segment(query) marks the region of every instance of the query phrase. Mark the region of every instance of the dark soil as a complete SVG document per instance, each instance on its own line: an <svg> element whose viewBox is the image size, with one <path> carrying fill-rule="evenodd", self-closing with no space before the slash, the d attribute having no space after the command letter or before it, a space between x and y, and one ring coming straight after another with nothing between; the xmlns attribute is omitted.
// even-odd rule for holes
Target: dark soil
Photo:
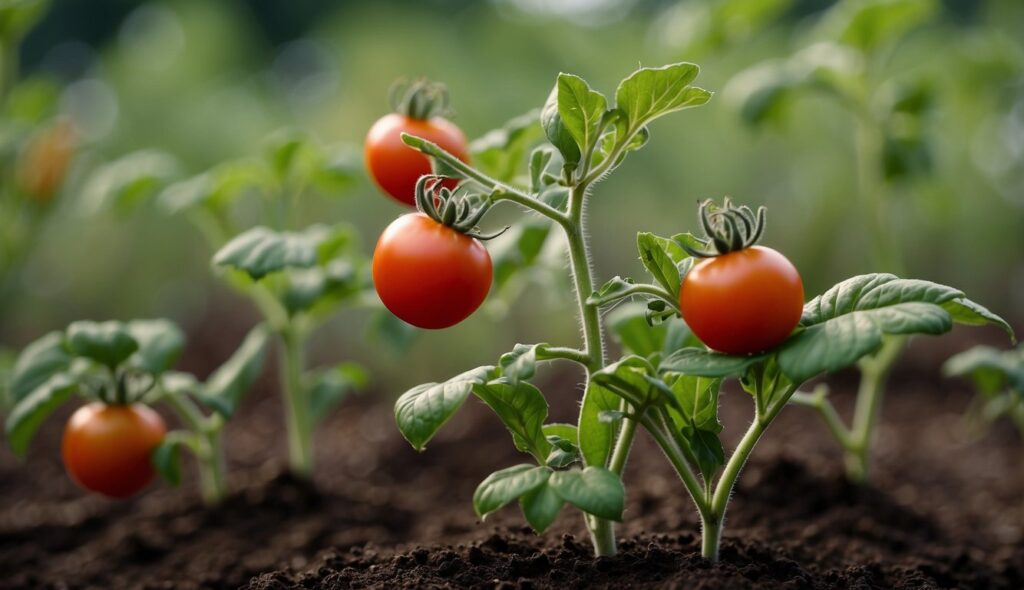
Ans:
<svg viewBox="0 0 1024 590"><path fill-rule="evenodd" d="M498 423L481 404L469 403L422 455L415 452L396 433L389 400L367 397L352 399L319 428L316 489L283 474L280 412L271 382L254 394L228 432L232 495L219 509L203 509L192 485L175 491L160 483L133 501L116 503L83 494L64 476L58 454L61 419L48 422L25 464L0 450L0 588L304 588L418 587L597 588L604 587L745 588L1024 588L1024 445L1010 428L998 427L983 436L967 436L960 414L971 398L963 385L938 382L915 366L933 367L947 351L921 346L897 379L884 408L873 487L861 489L844 482L838 453L816 416L800 408L788 408L760 445L742 477L731 507L719 565L700 558L698 521L681 485L650 441L641 435L627 471L628 507L618 557L593 559L579 516L567 509L548 535L539 538L528 530L514 507L479 524L469 501L476 485L491 471L522 461ZM728 443L734 442L750 415L747 395L730 389L721 399ZM571 393L575 375L548 371L538 379L544 391ZM573 395L554 395L553 419L569 418L573 412ZM835 399L845 414L851 401L841 375ZM222 358L225 351L209 350L211 358Z"/></svg>

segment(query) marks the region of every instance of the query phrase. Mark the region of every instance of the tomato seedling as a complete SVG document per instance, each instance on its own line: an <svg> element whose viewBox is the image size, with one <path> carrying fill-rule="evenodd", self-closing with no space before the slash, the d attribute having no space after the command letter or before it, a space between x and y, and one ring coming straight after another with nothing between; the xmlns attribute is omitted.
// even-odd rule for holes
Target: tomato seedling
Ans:
<svg viewBox="0 0 1024 590"><path fill-rule="evenodd" d="M41 424L52 412L76 395L88 401L70 417L63 434L62 455L69 476L85 489L114 498L128 498L147 486L157 472L175 486L181 481L180 454L185 447L197 457L203 501L217 504L225 495L222 429L241 399L261 372L268 330L261 325L251 331L235 354L203 383L187 373L171 370L184 349L185 337L177 326L163 319L122 322L74 322L61 332L53 332L28 345L17 359L10 376L9 390L15 404L5 423L8 444L17 455L24 455ZM167 432L163 419L149 407L162 403L177 414L184 429ZM205 413L200 406L212 409Z"/></svg>
<svg viewBox="0 0 1024 590"><path fill-rule="evenodd" d="M667 238L643 232L636 237L640 259L655 281L647 284L616 276L595 290L584 213L592 187L649 140L647 126L659 116L707 103L712 93L691 85L700 70L694 64L680 63L658 68L641 68L619 84L613 105L578 76L561 74L539 117L548 144L536 147L527 159L526 188L498 180L425 139L406 135L404 141L439 162L436 166L463 179L455 193L422 182L421 210L437 204L469 213L476 223L489 208L508 200L543 217L564 231L583 335L582 347L520 344L492 365L477 367L443 382L418 385L402 395L395 405L396 422L406 440L421 450L472 394L494 410L510 432L516 448L534 459L489 475L474 494L474 508L481 518L517 500L528 523L540 533L549 527L567 503L581 510L597 555L613 555L617 550L612 522L622 519L626 492L621 479L638 424L650 433L672 464L696 506L704 526L703 555L717 560L726 507L739 473L758 440L803 382L877 353L886 337L945 333L955 322L1007 324L953 288L882 273L851 278L803 306L801 277L782 255L754 245L764 230L764 212L743 207L702 205L701 215L707 238L682 233ZM555 360L572 361L586 370L587 383L577 424L547 423L548 405L542 392L531 382L538 363ZM755 401L755 421L729 458L719 438L718 395L721 380L735 376ZM602 311L634 298L646 301L640 328L629 318L613 325L630 354L611 364L607 363ZM709 340L728 335L715 345L753 353L734 356L706 349L676 318L681 314L700 314L691 318ZM725 304L680 309L692 297L712 292ZM691 276L696 260L691 253L708 258L696 265L716 272ZM752 294L741 288L758 279L770 286ZM743 311L734 319L729 303Z"/></svg>
<svg viewBox="0 0 1024 590"><path fill-rule="evenodd" d="M361 366L345 362L329 367L307 368L306 342L312 333L344 306L378 306L370 288L369 263L359 249L355 229L349 224L316 224L296 232L306 199L315 193L333 199L351 189L356 165L345 146L325 146L300 133L284 130L269 137L262 155L224 162L201 174L171 182L176 164L169 156L151 151L133 152L96 173L87 186L96 188L95 201L112 207L128 206L154 192L157 205L166 213L187 215L204 237L214 254L213 264L228 285L249 299L260 312L269 331L278 340L282 400L285 410L290 468L297 475L311 479L313 470L312 428L345 396L363 386L368 378ZM244 203L261 212L257 226L243 229L253 221L240 215ZM394 334L393 323L377 323L384 335Z"/></svg>
<svg viewBox="0 0 1024 590"><path fill-rule="evenodd" d="M854 146L860 205L868 220L870 262L873 268L902 275L904 265L890 218L887 195L900 186L928 176L933 168L931 124L935 93L927 74L915 71L890 76L886 69L902 40L934 19L939 5L933 0L842 0L823 12L810 37L811 42L788 58L765 61L736 76L725 93L738 102L743 119L753 125L762 125L781 114L787 105L804 96L815 94L833 102L855 120ZM898 335L886 337L883 350L856 365L862 375L851 426L844 424L822 388L816 396L794 395L793 402L817 410L843 448L849 480L861 483L868 481L872 444L889 374L905 346L906 338Z"/></svg>
<svg viewBox="0 0 1024 590"><path fill-rule="evenodd" d="M448 107L448 92L443 85L425 80L418 80L408 84L400 82L392 86L391 95L393 112L377 120L370 129L365 139L364 156L366 167L371 177L380 189L398 202L410 206L415 206L415 186L421 176L431 173L431 162L427 157L403 143L401 137L403 133L424 138L440 146L463 161L468 161L468 149L466 137L458 127L446 118ZM455 182L447 181L445 185L452 189Z"/></svg>
<svg viewBox="0 0 1024 590"><path fill-rule="evenodd" d="M943 371L946 376L971 378L978 395L970 413L984 424L988 424L1005 417L1012 421L1022 437L1024 437L1024 346L1011 350L1000 350L986 346L977 346L952 357L944 364Z"/></svg>

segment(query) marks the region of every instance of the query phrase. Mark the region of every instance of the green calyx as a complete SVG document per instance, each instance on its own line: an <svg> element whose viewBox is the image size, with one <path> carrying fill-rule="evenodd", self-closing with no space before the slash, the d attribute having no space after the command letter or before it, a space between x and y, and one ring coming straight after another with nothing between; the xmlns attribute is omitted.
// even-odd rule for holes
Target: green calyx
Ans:
<svg viewBox="0 0 1024 590"><path fill-rule="evenodd" d="M756 213L747 206L734 207L729 198L725 198L720 208L710 199L701 202L699 209L699 217L708 241L714 250L695 248L684 244L680 244L692 257L709 258L749 248L758 242L763 233L766 220L766 210L763 206L758 208Z"/></svg>
<svg viewBox="0 0 1024 590"><path fill-rule="evenodd" d="M444 84L421 78L410 82L403 79L397 80L391 87L389 91L389 100L395 112L399 113L417 120L425 120L438 116L450 116L448 91Z"/></svg>
<svg viewBox="0 0 1024 590"><path fill-rule="evenodd" d="M423 175L417 182L415 193L417 209L435 221L459 232L481 240L488 240L499 236L509 229L509 225L497 233L485 235L480 233L477 225L493 204L492 198L476 194L468 193L457 188L453 191L441 185L445 177L437 175Z"/></svg>

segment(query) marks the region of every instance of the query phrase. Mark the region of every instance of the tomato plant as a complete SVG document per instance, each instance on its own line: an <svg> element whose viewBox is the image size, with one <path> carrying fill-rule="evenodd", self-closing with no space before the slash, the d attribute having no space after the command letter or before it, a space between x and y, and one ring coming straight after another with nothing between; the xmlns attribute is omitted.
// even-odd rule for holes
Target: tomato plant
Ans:
<svg viewBox="0 0 1024 590"><path fill-rule="evenodd" d="M406 145L401 138L403 133L424 138L440 146L463 161L468 161L468 150L467 139L460 129L445 117L448 106L448 93L443 85L420 79L410 84L398 83L392 88L393 112L384 116L375 122L367 134L364 145L364 159L369 174L379 188L400 203L415 207L415 186L421 176L431 173L431 162L427 157ZM450 189L455 183L445 183Z"/></svg>
<svg viewBox="0 0 1024 590"><path fill-rule="evenodd" d="M256 306L270 335L278 341L281 393L288 436L288 455L292 472L302 477L312 478L313 462L312 434L315 424L350 393L363 386L368 378L363 368L348 361L325 367L307 367L306 342L312 333L346 305L379 308L370 285L369 263L359 249L357 232L350 224L314 224L298 230L306 201L313 195L335 199L353 186L356 163L346 145L324 145L299 132L284 129L267 137L262 154L223 162L206 171L184 179L176 171L181 165L165 154L148 150L132 153L98 170L87 184L87 199L101 207L128 208L149 198L165 213L187 216L199 230L213 252L213 264L222 280ZM407 338L407 332L393 329L396 322L378 322L379 334ZM243 202L262 212L256 225L239 213Z"/></svg>
<svg viewBox="0 0 1024 590"><path fill-rule="evenodd" d="M546 141L524 157L526 186L497 179L426 139L404 134L403 141L436 160L435 166L462 179L456 192L422 183L417 205L422 211L441 201L446 209L467 212L475 228L492 206L509 201L547 220L564 233L583 337L581 345L518 344L493 365L480 366L441 382L421 384L405 392L395 404L395 418L401 433L417 449L422 449L472 394L492 409L511 433L514 446L531 460L490 474L477 489L472 503L481 518L517 501L528 523L540 533L549 527L567 504L580 509L598 556L617 552L613 523L622 519L626 492L621 478L638 425L649 432L669 460L694 503L703 523L703 555L716 560L726 509L739 474L759 439L805 381L877 355L888 338L948 332L954 323L1009 325L956 289L925 281L901 279L888 273L852 277L803 305L798 273L777 259L768 276L774 288L748 295L751 307L783 310L785 322L743 325L753 333L734 336L757 353L732 355L704 348L679 318L694 265L721 263L721 259L697 263L696 257L731 249L742 255L764 231L764 215L741 207L704 205L701 215L707 236L637 234L637 249L653 283L615 276L596 289L584 211L595 186L649 141L648 124L666 114L706 104L712 93L692 85L700 68L687 62L657 68L642 68L620 82L613 102L577 76L562 73L538 117ZM531 381L540 362L567 361L583 367L587 383L576 424L549 423L546 397ZM726 378L736 378L754 401L755 419L737 447L728 456L720 440L719 387ZM608 363L603 311L629 300L645 302L640 315L611 322L628 354ZM692 320L696 324L721 311L710 307ZM791 318L798 296L801 304L795 325Z"/></svg>
<svg viewBox="0 0 1024 590"><path fill-rule="evenodd" d="M789 57L765 61L736 76L726 92L738 105L742 118L752 125L762 125L781 116L787 107L804 96L815 94L829 100L846 112L854 122L853 139L860 208L865 212L870 239L868 253L874 269L901 274L904 266L897 243L898 233L891 220L887 194L928 176L933 169L932 113L935 107L934 85L926 72L899 69L894 76L885 69L899 53L899 46L913 33L935 20L939 3L932 0L842 0L823 12L806 45ZM899 335L887 337L883 351L858 363L861 384L851 425L844 425L826 395L794 396L793 401L816 410L829 426L844 450L848 477L857 483L868 481L871 449L888 375L904 348L906 339Z"/></svg>
<svg viewBox="0 0 1024 590"><path fill-rule="evenodd" d="M172 370L186 343L179 328L166 319L121 322L74 322L63 331L53 332L28 345L20 354L10 374L9 391L15 403L4 425L9 446L19 455L24 455L38 429L47 416L76 395L88 402L74 413L65 427L61 451L69 475L83 488L115 498L126 498L143 489L157 472L175 486L180 482L180 450L189 449L198 460L202 496L209 505L219 502L225 494L222 430L241 399L261 372L267 337L265 325L252 330L234 354L203 383L187 373ZM167 433L163 419L149 407L163 404L175 413L184 428Z"/></svg>

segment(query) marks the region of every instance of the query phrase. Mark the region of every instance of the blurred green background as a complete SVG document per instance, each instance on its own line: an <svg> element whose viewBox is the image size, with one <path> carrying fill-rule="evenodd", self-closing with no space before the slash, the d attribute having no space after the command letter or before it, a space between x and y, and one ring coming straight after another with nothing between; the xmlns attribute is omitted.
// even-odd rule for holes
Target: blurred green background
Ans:
<svg viewBox="0 0 1024 590"><path fill-rule="evenodd" d="M726 195L770 209L766 243L786 253L801 269L809 297L853 274L869 272L867 218L857 194L852 117L826 97L808 93L758 129L745 124L730 96L730 80L763 60L787 57L806 45L808 33L832 2L817 0L746 2L751 13L721 14L705 1L530 0L329 2L309 0L129 2L61 0L26 39L20 57L23 73L61 80L60 108L78 121L85 142L67 191L37 238L21 281L0 310L0 346L15 348L74 320L170 316L195 334L228 334L228 351L257 317L244 300L223 287L210 272L209 251L187 219L166 216L145 203L130 213L94 210L78 188L93 166L137 149L155 148L175 156L182 177L227 159L257 152L268 132L295 125L328 142L350 142L355 153L371 122L388 110L386 91L396 77L424 75L448 84L458 124L473 138L543 103L559 71L578 73L607 95L633 68L686 60L703 66L697 84L718 93L709 105L655 123L650 143L597 189L589 214L599 284L614 275L641 276L634 243L637 230L666 234L696 230L696 200ZM893 184L886 194L908 275L951 284L1024 328L1024 3L1019 0L946 0L934 18L901 41L885 64L885 76L927 76L937 96L930 121L933 173ZM530 287L508 307L498 301L452 330L422 334L407 352L363 340L365 313L347 310L322 332L312 354L328 359L355 358L377 370L377 386L392 393L493 360L517 342L568 342L577 335L571 304L551 288ZM342 198L311 201L305 222L350 220L360 228L367 253L385 224L404 211L364 179Z"/></svg>

